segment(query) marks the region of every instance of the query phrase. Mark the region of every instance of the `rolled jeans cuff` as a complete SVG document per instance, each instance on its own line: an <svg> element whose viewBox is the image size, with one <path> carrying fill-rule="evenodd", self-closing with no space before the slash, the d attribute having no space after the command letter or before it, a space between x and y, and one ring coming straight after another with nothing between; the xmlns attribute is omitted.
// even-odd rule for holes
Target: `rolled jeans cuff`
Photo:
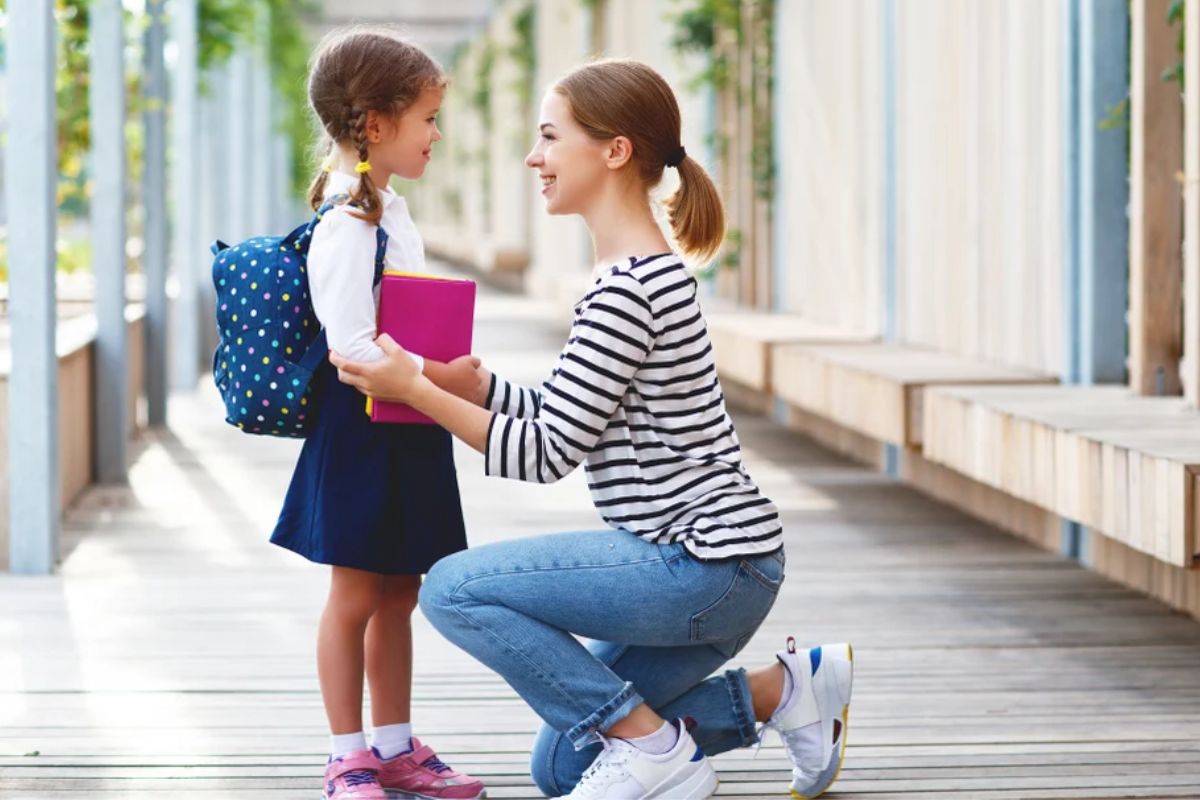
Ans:
<svg viewBox="0 0 1200 800"><path fill-rule="evenodd" d="M627 716L644 701L631 682L626 682L619 693L586 718L565 733L566 738L571 742L575 750L581 750L591 744L601 742L601 733Z"/></svg>
<svg viewBox="0 0 1200 800"><path fill-rule="evenodd" d="M757 726L745 669L737 669L724 672L724 677L734 713L734 718L740 738L740 746L744 747L752 745L758 741Z"/></svg>

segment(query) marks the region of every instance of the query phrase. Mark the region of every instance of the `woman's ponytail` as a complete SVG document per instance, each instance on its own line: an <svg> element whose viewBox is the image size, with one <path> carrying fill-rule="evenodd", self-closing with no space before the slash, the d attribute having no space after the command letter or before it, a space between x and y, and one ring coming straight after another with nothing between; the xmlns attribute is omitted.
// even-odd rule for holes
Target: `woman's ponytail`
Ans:
<svg viewBox="0 0 1200 800"><path fill-rule="evenodd" d="M693 159L685 155L677 167L679 175L679 187L665 202L671 229L681 251L699 264L713 259L725 237L725 222L723 206L715 185L703 167Z"/></svg>
<svg viewBox="0 0 1200 800"><path fill-rule="evenodd" d="M666 202L668 217L679 249L690 259L702 263L712 258L721 246L725 232L724 210L717 189L703 167L687 155L681 144L681 119L678 104L670 85L655 70L641 62L625 59L604 59L575 69L559 80L553 88L568 100L574 118L589 136L601 142L620 136L627 137L633 144L632 165L645 188L649 190L660 183L665 167L678 168L680 187Z"/></svg>

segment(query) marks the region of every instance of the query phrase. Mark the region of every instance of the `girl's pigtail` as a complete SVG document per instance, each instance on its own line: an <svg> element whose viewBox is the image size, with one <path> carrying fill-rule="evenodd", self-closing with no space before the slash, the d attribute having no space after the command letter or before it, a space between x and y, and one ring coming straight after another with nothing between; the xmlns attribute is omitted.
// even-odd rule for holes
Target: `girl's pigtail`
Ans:
<svg viewBox="0 0 1200 800"><path fill-rule="evenodd" d="M352 195L353 200L360 210L355 216L378 226L382 217L382 203L367 169L359 170L359 183ZM357 107L350 116L350 139L358 154L360 164L367 164L369 157L366 129L368 111Z"/></svg>
<svg viewBox="0 0 1200 800"><path fill-rule="evenodd" d="M324 202L324 193L333 156L334 144L333 140L326 135L318 146L318 153L321 163L317 173L310 185L307 195L309 206L316 212Z"/></svg>

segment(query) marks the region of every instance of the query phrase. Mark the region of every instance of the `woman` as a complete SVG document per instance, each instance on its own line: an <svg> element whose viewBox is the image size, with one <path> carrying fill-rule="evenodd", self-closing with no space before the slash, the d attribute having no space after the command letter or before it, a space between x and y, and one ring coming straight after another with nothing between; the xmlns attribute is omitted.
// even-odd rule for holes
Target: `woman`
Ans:
<svg viewBox="0 0 1200 800"><path fill-rule="evenodd" d="M842 762L852 679L850 646L829 644L798 654L791 639L772 665L707 678L745 645L769 612L784 577L783 537L778 512L744 470L734 426L728 418L693 280L655 222L649 194L668 166L679 170L680 186L666 206L678 250L697 261L712 257L725 235L721 201L709 177L680 145L680 115L672 90L654 70L635 61L602 61L574 70L549 90L541 106L538 142L525 161L541 178L549 214L581 214L593 238L596 283L578 305L571 335L552 375L538 391L516 386L480 369L477 405L442 391L421 376L403 350L386 336L378 340L388 357L372 364L355 364L333 355L341 379L371 396L409 403L484 455L487 474L549 484L585 462L593 499L610 530L561 534L486 545L446 557L429 572L419 596L423 612L443 634L503 676L545 721L532 751L532 776L543 793L577 798L707 798L717 785L706 756L757 742L756 721L780 732L793 765L793 795L814 798L831 785ZM571 634L596 640L585 649Z"/></svg>

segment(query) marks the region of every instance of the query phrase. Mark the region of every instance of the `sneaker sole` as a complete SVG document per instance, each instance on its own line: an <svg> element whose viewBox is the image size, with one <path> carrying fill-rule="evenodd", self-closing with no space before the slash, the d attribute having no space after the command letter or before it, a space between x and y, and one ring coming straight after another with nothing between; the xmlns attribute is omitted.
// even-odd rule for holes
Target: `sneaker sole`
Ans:
<svg viewBox="0 0 1200 800"><path fill-rule="evenodd" d="M433 796L385 788L384 791L389 800L446 800L446 798L440 798ZM484 790L480 794L470 798L464 798L461 800L486 800L488 791Z"/></svg>
<svg viewBox="0 0 1200 800"><path fill-rule="evenodd" d="M792 786L789 793L796 800L814 800L822 795L836 782L843 765L848 734L848 718L853 682L853 649L849 643L822 648L822 660L831 655L829 666L841 661L843 668L822 673L822 669L817 671L820 677L815 679L819 686L814 686L814 690L819 690L818 699L823 716L825 708L835 708L841 706L840 716L842 729L839 746L837 769L825 789L812 795L804 795Z"/></svg>
<svg viewBox="0 0 1200 800"><path fill-rule="evenodd" d="M701 762L703 768L698 770L682 782L665 787L661 784L653 789L645 796L647 800L707 800L716 790L719 784L717 776L708 759L704 758Z"/></svg>

